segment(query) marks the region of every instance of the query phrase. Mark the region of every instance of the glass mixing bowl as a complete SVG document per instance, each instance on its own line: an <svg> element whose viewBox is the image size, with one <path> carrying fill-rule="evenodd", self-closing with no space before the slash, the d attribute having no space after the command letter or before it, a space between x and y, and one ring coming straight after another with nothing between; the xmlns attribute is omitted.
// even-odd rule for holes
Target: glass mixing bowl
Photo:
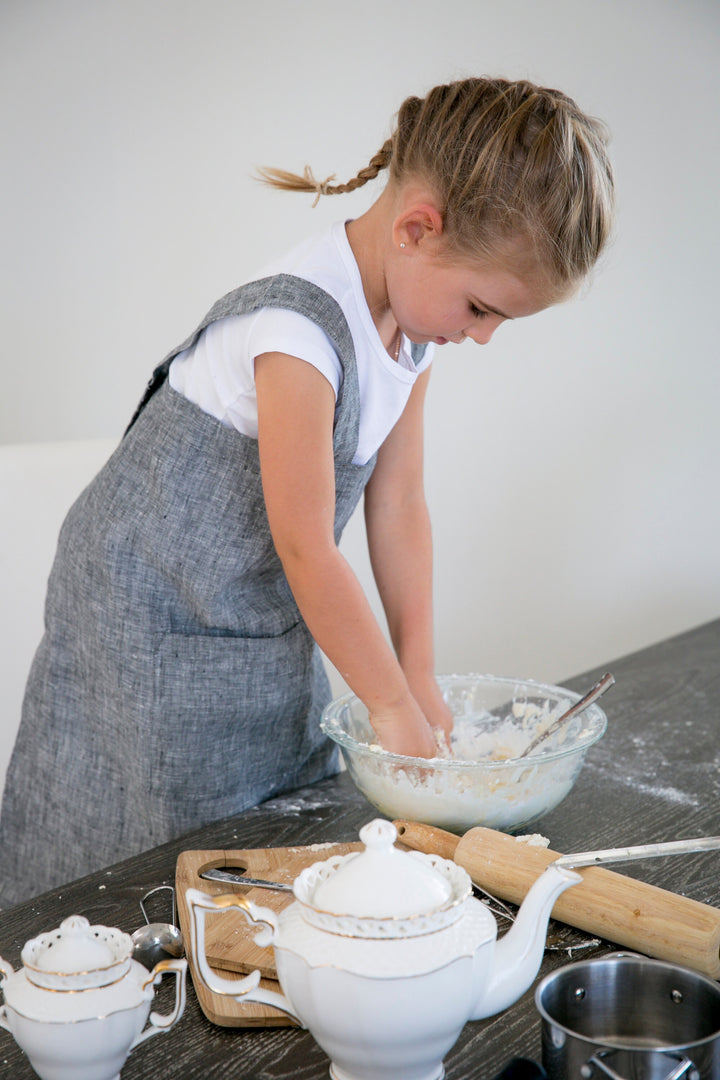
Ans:
<svg viewBox="0 0 720 1080"><path fill-rule="evenodd" d="M518 756L532 738L581 697L577 692L529 680L475 674L438 676L438 683L455 720L451 743L452 757L438 757L430 760L389 753L378 745L364 705L354 694L346 694L325 707L321 722L322 730L339 745L352 780L365 797L386 817L421 822L462 834L475 825L516 833L525 830L564 800L578 777L587 749L603 736L607 723L606 714L594 703L543 743L526 759Z"/></svg>

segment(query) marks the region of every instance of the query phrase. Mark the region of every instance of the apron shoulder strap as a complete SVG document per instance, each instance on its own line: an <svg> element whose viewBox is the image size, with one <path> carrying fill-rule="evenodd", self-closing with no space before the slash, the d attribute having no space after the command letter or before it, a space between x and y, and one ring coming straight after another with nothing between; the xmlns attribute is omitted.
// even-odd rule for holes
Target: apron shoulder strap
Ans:
<svg viewBox="0 0 720 1080"><path fill-rule="evenodd" d="M212 323L227 316L248 314L263 307L282 308L296 312L312 320L325 332L332 342L341 361L343 376L338 395L334 442L335 457L343 461L351 461L357 448L359 420L359 391L354 344L346 318L338 302L322 288L302 278L287 274L281 274L257 280L241 286L225 295L216 302L199 325L185 341L171 351L155 369L125 433L129 431L148 402L167 378L170 365L177 355L195 344L201 333Z"/></svg>

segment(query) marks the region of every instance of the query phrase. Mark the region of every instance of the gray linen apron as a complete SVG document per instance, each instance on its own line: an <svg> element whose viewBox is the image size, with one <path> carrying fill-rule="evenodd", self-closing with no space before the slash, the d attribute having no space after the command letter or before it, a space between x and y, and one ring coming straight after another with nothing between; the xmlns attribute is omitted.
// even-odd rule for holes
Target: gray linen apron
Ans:
<svg viewBox="0 0 720 1080"><path fill-rule="evenodd" d="M337 541L358 501L375 463L352 465L358 437L359 396L354 347L346 319L334 298L304 279L281 275L240 287L217 302L195 332L160 364L118 449L71 509L62 528L48 588L45 632L31 669L18 737L8 772L0 826L0 905L12 904L215 820L235 814L275 794L318 780L338 770L336 751L319 729L319 716L331 695L321 656L297 608L272 542L262 492L257 442L225 426L173 390L166 379L169 362L215 320L265 307L288 308L308 316L330 336L344 367L334 430Z"/></svg>

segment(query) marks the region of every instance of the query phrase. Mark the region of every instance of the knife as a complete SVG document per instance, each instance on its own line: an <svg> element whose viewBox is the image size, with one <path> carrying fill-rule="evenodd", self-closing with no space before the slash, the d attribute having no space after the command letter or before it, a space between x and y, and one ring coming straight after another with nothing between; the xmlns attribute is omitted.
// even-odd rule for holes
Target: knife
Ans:
<svg viewBox="0 0 720 1080"><path fill-rule="evenodd" d="M662 843L653 843L635 846L584 852L564 855L554 860L551 865L559 867L572 868L610 863L618 863L660 857L720 849L720 837L703 837L695 839Z"/></svg>
<svg viewBox="0 0 720 1080"><path fill-rule="evenodd" d="M715 850L720 848L720 837L705 837L694 839L664 843L654 843L638 846L582 852L560 856L551 865L568 868L634 861L649 858ZM270 889L286 892L292 892L294 886L277 882L254 878L217 868L203 871L199 876L203 879ZM408 832L404 829L401 838Z"/></svg>
<svg viewBox="0 0 720 1080"><path fill-rule="evenodd" d="M242 874L235 873L218 868L213 868L204 871L199 874L201 879L216 881L270 889L286 892L293 892L292 885L250 877Z"/></svg>
<svg viewBox="0 0 720 1080"><path fill-rule="evenodd" d="M685 840L580 852L558 856L550 862L557 866L569 868L634 861L643 859L700 852L720 849L720 837L712 836ZM461 838L442 829L410 821L395 820L399 841L407 847L428 854L438 854L447 859L453 860ZM488 838L484 841L501 836L496 830L478 829L478 836ZM473 833L470 829L463 841L464 849ZM533 850L547 850L539 846ZM523 850L519 846L518 855ZM483 840L479 838L478 843L482 844Z"/></svg>

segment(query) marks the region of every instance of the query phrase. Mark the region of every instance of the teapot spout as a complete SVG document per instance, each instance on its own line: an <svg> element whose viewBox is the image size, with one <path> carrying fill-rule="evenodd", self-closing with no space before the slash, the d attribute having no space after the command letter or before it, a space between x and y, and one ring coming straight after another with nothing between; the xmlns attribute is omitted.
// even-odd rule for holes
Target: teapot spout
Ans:
<svg viewBox="0 0 720 1080"><path fill-rule="evenodd" d="M530 986L538 973L543 956L548 923L553 906L558 896L567 888L582 881L582 876L571 870L555 866L551 864L535 882L522 903L515 922L511 928L497 943L491 972L479 969L475 975L475 987L478 993L471 1019L481 1019L503 1011L520 998Z"/></svg>

